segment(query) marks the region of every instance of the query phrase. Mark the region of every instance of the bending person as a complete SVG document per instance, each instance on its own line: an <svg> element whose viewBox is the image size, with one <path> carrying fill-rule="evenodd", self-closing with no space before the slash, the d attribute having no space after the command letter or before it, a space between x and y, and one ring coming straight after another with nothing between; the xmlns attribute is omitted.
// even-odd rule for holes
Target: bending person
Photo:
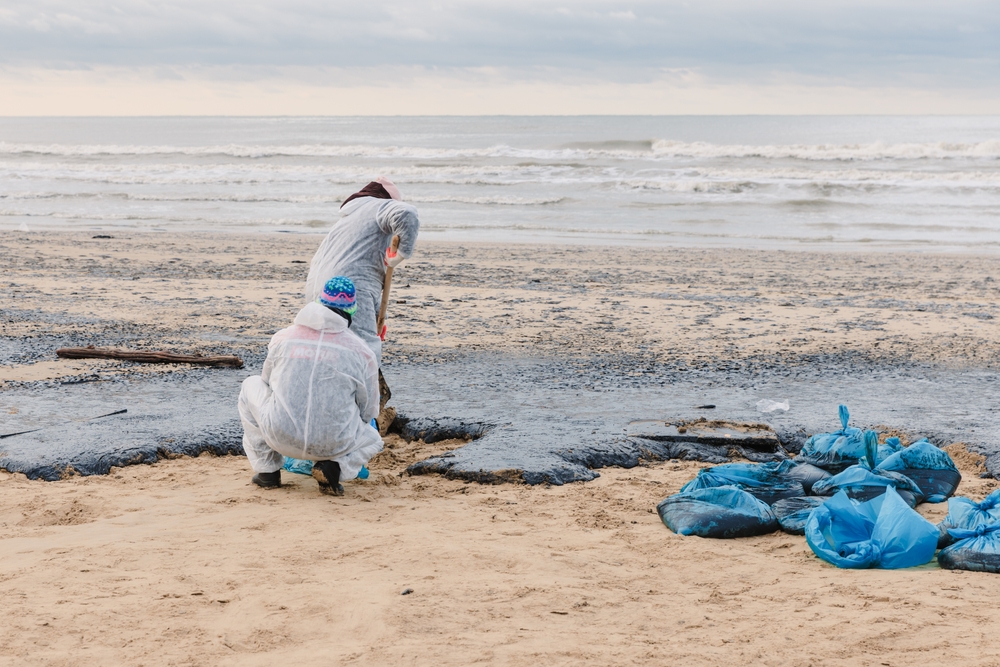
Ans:
<svg viewBox="0 0 1000 667"><path fill-rule="evenodd" d="M415 207L402 202L400 192L390 180L380 177L346 199L341 206L341 218L332 228L313 257L306 283L305 297L308 303L317 298L327 277L333 275L343 275L353 280L357 290L357 309L352 330L368 343L375 354L376 362L381 365L382 332L376 331L376 321L381 299L386 267L395 267L413 253L419 228L419 219ZM401 238L397 253L393 255L390 250L392 238L397 235Z"/></svg>
<svg viewBox="0 0 1000 667"><path fill-rule="evenodd" d="M354 285L349 278L338 276L328 281L316 301L308 304L296 315L293 326L278 331L271 339L261 375L248 377L242 385L238 406L244 430L243 447L255 474L252 483L267 488L281 486L281 470L285 456L316 461L313 472L323 494L344 495L340 479L355 479L360 469L384 447L379 433L369 423L379 412L378 368L374 354L367 344L351 331L352 317L358 309Z"/></svg>

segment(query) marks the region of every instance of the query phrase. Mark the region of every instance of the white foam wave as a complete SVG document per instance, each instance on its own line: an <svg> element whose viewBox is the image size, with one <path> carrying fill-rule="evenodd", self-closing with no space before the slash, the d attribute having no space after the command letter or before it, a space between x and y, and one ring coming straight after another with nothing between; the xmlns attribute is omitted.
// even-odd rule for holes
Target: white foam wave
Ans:
<svg viewBox="0 0 1000 667"><path fill-rule="evenodd" d="M34 144L0 142L0 155L29 156L103 157L173 155L259 159L279 157L432 160L499 158L529 159L547 161L584 160L598 158L638 159L689 158L730 158L795 159L811 161L855 161L953 159L1000 159L1000 139L968 143L930 142L926 143L900 143L760 145L732 145L659 139L647 142L625 142L628 147L617 147L614 141L606 147L524 148L500 144L486 147L439 148L435 147L305 144L276 146L235 144L206 146L138 145L96 145Z"/></svg>
<svg viewBox="0 0 1000 667"><path fill-rule="evenodd" d="M617 189L632 191L665 191L678 193L707 194L738 194L757 189L761 185L750 181L724 181L693 179L684 179L680 180L625 180L615 183Z"/></svg>
<svg viewBox="0 0 1000 667"><path fill-rule="evenodd" d="M270 196L229 194L222 193L199 195L169 194L150 194L118 192L35 192L26 191L0 194L0 200L7 200L90 199L147 202L206 203L260 203L323 204L340 205L349 194L317 195L298 196L290 195L274 195ZM489 196L467 197L449 195L447 196L417 196L406 198L410 203L455 203L479 205L520 206L533 206L557 204L565 200L565 197L534 198L518 197Z"/></svg>
<svg viewBox="0 0 1000 667"><path fill-rule="evenodd" d="M719 145L700 142L689 143L666 140L653 141L651 150L654 155L661 156L715 158L742 158L797 159L815 161L853 161L973 158L1000 159L1000 140L992 140L970 143L948 143L944 142L891 144L880 142L861 144L769 145Z"/></svg>
<svg viewBox="0 0 1000 667"><path fill-rule="evenodd" d="M557 204L564 201L566 197L542 198L504 197L488 196L470 197L452 196L415 196L407 199L414 203L457 203L481 205L524 206L533 206Z"/></svg>
<svg viewBox="0 0 1000 667"><path fill-rule="evenodd" d="M480 148L435 148L395 146L301 144L281 146L253 145L174 146L168 145L91 145L25 144L0 142L0 155L41 155L82 157L179 155L190 156L213 156L257 159L277 157L330 157L406 159L440 159L482 157L520 157L536 154L557 154L564 151L532 151L500 145Z"/></svg>

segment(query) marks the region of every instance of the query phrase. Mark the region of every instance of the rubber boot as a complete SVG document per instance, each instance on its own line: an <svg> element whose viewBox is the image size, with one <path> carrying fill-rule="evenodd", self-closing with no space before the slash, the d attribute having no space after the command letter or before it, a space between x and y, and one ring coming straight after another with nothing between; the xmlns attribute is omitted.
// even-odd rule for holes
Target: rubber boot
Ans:
<svg viewBox="0 0 1000 667"><path fill-rule="evenodd" d="M255 474L252 479L252 483L263 488L277 488L281 486L281 472L280 469L278 471L270 472L263 472Z"/></svg>
<svg viewBox="0 0 1000 667"><path fill-rule="evenodd" d="M328 461L316 461L311 475L317 480L320 492L325 495L344 496L344 489L340 482L340 476L341 472L339 463L327 460Z"/></svg>

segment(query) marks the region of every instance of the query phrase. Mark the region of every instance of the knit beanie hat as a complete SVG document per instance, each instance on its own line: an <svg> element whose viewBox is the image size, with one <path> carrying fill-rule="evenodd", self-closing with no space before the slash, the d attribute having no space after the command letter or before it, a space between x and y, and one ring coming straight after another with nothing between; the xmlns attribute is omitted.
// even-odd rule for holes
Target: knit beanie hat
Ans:
<svg viewBox="0 0 1000 667"><path fill-rule="evenodd" d="M349 315L353 316L357 309L357 305L355 297L355 285L350 278L343 276L336 276L328 281L318 299L320 304L329 308L340 310Z"/></svg>

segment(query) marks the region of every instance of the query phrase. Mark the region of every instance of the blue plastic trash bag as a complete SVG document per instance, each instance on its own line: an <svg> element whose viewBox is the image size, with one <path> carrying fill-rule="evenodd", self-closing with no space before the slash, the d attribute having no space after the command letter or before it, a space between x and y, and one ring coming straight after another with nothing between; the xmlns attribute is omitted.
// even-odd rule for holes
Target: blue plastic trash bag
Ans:
<svg viewBox="0 0 1000 667"><path fill-rule="evenodd" d="M771 508L777 519L781 530L787 533L800 535L804 534L806 523L812 511L825 502L826 498L812 496L782 499L774 503Z"/></svg>
<svg viewBox="0 0 1000 667"><path fill-rule="evenodd" d="M303 460L285 456L284 460L283 469L292 473L304 475L311 475L314 466L314 462L310 460Z"/></svg>
<svg viewBox="0 0 1000 667"><path fill-rule="evenodd" d="M886 439L885 443L878 445L878 462L884 461L893 454L903 449L899 437L890 437Z"/></svg>
<svg viewBox="0 0 1000 667"><path fill-rule="evenodd" d="M842 429L831 433L816 434L808 438L796 460L808 463L834 473L839 472L854 464L865 455L865 448L862 430L847 426L849 418L849 412L846 406L840 404L839 413Z"/></svg>
<svg viewBox="0 0 1000 667"><path fill-rule="evenodd" d="M790 478L800 482L802 485L806 494L811 494L815 483L831 476L829 472L815 466L811 464L799 461L790 461L792 465L785 474Z"/></svg>
<svg viewBox="0 0 1000 667"><path fill-rule="evenodd" d="M314 466L314 462L310 460L302 460L289 457L285 457L283 469L296 474L311 475ZM370 476L370 472L366 466L362 466L358 474L357 479L365 480Z"/></svg>
<svg viewBox="0 0 1000 667"><path fill-rule="evenodd" d="M916 566L929 562L934 556L938 538L938 529L906 504L893 488L889 486L884 494L864 503L855 503L843 491L838 493L812 512L806 524L805 533L807 543L817 556L841 568L875 568L892 569Z"/></svg>
<svg viewBox="0 0 1000 667"><path fill-rule="evenodd" d="M949 534L956 542L940 551L938 561L941 567L947 569L959 569L995 573L1000 573L1000 520L989 524L981 525L974 529L949 529Z"/></svg>
<svg viewBox="0 0 1000 667"><path fill-rule="evenodd" d="M922 439L899 451L880 462L873 472L880 473L890 471L902 474L917 484L923 493L925 500L932 503L944 502L955 492L961 480L961 475L948 454L925 439Z"/></svg>
<svg viewBox="0 0 1000 667"><path fill-rule="evenodd" d="M796 466L791 460L764 464L750 463L730 463L702 469L695 478L682 487L681 492L732 485L742 489L769 505L780 499L805 495L802 483L788 476L788 471Z"/></svg>
<svg viewBox="0 0 1000 667"><path fill-rule="evenodd" d="M662 521L673 532L683 535L694 535L711 538L733 538L759 535L774 532L778 527L777 520L767 505L750 494L734 486L697 489L672 495L659 503L657 509Z"/></svg>
<svg viewBox="0 0 1000 667"><path fill-rule="evenodd" d="M949 531L954 529L965 530L974 530L982 526L1000 522L1000 490L996 490L987 496L982 502L978 503L966 497L955 497L948 500L949 511L944 520L938 525L940 536L938 547L942 548L954 542L954 538L950 537Z"/></svg>
<svg viewBox="0 0 1000 667"><path fill-rule="evenodd" d="M816 483L813 487L813 495L828 496L844 491L850 498L861 501L866 501L881 495L889 488L894 488L908 506L914 507L922 501L923 497L920 487L904 475L892 471L874 472L861 465L855 465L827 479Z"/></svg>
<svg viewBox="0 0 1000 667"><path fill-rule="evenodd" d="M878 434L874 431L864 431L863 438L865 446L864 455L857 463L863 466L870 470L874 469L882 462L903 449L898 437L893 437L887 438L885 443L881 444L878 443Z"/></svg>

